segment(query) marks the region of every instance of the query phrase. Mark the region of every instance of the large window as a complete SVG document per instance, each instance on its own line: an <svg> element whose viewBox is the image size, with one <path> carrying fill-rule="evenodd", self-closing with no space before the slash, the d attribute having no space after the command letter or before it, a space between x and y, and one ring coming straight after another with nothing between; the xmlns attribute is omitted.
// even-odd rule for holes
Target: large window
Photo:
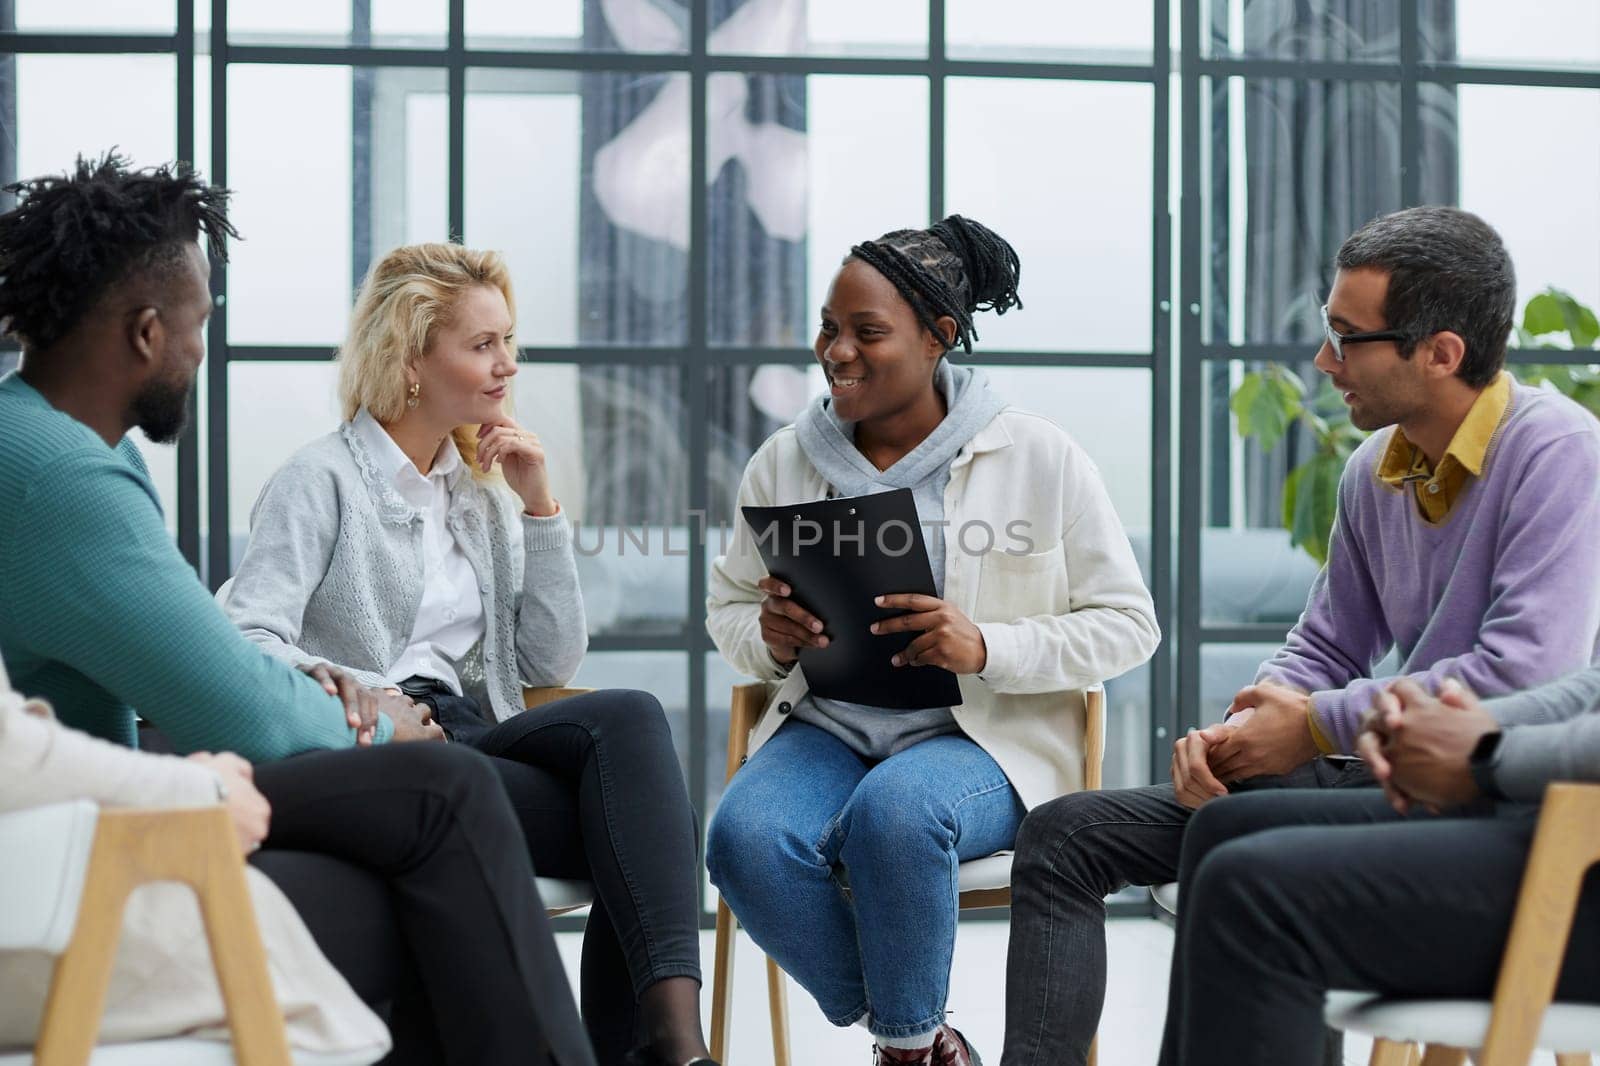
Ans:
<svg viewBox="0 0 1600 1066"><path fill-rule="evenodd" d="M1506 234L1527 296L1550 284L1600 303L1600 16L1591 0L1158 0L1133 4L1050 0L0 0L0 178L49 172L115 145L142 164L184 157L236 191L235 218L245 238L213 280L219 296L196 425L176 449L146 448L178 542L212 587L226 579L247 538L250 508L266 477L296 448L336 424L332 361L356 286L376 256L404 241L455 239L505 250L515 275L524 363L515 385L517 411L547 442L559 497L574 519L593 650L578 683L650 689L667 707L690 784L708 818L720 793L731 675L703 628L708 562L719 552L743 466L758 445L822 388L808 349L821 296L850 243L957 211L987 222L1016 245L1024 265L1021 312L980 318L977 356L1003 397L1060 421L1095 458L1150 582L1166 639L1149 665L1109 682L1108 786L1164 778L1171 739L1183 725L1211 719L1297 616L1316 566L1281 527L1284 480L1314 443L1294 435L1269 453L1238 435L1228 400L1248 372L1280 365L1310 381L1318 315L1338 241L1366 217L1407 204L1450 201L1481 211Z"/></svg>

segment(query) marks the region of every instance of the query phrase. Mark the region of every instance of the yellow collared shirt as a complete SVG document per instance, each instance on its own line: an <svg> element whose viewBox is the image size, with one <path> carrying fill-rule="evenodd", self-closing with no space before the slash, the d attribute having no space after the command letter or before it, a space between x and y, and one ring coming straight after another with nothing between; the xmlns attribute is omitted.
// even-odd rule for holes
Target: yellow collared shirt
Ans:
<svg viewBox="0 0 1600 1066"><path fill-rule="evenodd" d="M1428 522L1436 524L1445 520L1470 477L1481 473L1488 448L1510 402L1512 382L1510 374L1503 371L1480 394L1457 429L1436 468L1431 466L1422 450L1407 439L1402 430L1397 426L1375 472L1379 480L1399 491L1410 483L1421 515Z"/></svg>

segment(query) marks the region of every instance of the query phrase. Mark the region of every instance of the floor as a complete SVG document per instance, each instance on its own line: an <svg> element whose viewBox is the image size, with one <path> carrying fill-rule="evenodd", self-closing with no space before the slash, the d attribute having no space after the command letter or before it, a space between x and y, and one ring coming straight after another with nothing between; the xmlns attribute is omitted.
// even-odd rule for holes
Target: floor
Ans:
<svg viewBox="0 0 1600 1066"><path fill-rule="evenodd" d="M1171 928L1151 919L1116 919L1108 925L1108 995L1100 1036L1100 1066L1154 1066L1159 1048L1172 943ZM990 1066L998 1066L1004 1023L1004 967L1008 928L1003 922L966 922L958 936L949 1003L952 1023L961 1028ZM742 930L735 958L735 1003L730 1049L725 1066L760 1066L773 1062L768 1021L764 960ZM793 1066L871 1066L871 1039L860 1028L838 1029L825 1022L809 998L792 981L788 982ZM1365 1066L1370 1043L1349 1037L1344 1051L1349 1066ZM570 932L557 939L575 979L580 935ZM709 963L712 953L712 933L702 936L702 957Z"/></svg>

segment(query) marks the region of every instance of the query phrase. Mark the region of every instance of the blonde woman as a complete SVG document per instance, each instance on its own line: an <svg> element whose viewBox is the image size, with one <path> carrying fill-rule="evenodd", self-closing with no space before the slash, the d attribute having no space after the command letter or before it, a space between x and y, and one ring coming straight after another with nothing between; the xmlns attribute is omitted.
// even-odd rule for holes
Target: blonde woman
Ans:
<svg viewBox="0 0 1600 1066"><path fill-rule="evenodd" d="M695 822L662 709L653 696L637 691L605 690L524 712L521 685L562 685L572 678L586 649L586 629L568 521L550 492L544 447L508 413L515 364L513 295L507 266L498 254L443 243L397 248L372 268L357 298L347 342L339 353L343 424L296 453L269 481L253 510L251 538L226 602L230 617L261 648L296 665L326 661L374 688L396 688L429 707L449 738L491 755L522 825L534 866L541 875L592 880L597 898L585 931L581 1009L601 1063L691 1063L708 1055L700 1028Z"/></svg>

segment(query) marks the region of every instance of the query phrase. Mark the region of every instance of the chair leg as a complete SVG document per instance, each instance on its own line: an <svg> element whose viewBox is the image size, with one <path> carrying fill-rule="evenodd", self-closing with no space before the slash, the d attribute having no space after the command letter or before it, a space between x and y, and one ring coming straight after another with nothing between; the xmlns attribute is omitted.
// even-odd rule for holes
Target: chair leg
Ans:
<svg viewBox="0 0 1600 1066"><path fill-rule="evenodd" d="M1411 1043L1393 1041L1382 1038L1375 1038L1368 1066L1409 1066L1414 1047Z"/></svg>
<svg viewBox="0 0 1600 1066"><path fill-rule="evenodd" d="M1097 1066L1098 1058L1098 1033L1092 1039L1087 1058L1087 1066Z"/></svg>
<svg viewBox="0 0 1600 1066"><path fill-rule="evenodd" d="M726 902L718 900L714 949L712 1005L710 1048L712 1058L718 1062L727 1062L727 1045L732 1012L734 955L737 933L735 920Z"/></svg>
<svg viewBox="0 0 1600 1066"><path fill-rule="evenodd" d="M767 960L767 972L770 1014L774 1056L774 1066L790 1066L791 1061L785 974L770 956Z"/></svg>
<svg viewBox="0 0 1600 1066"><path fill-rule="evenodd" d="M1587 1052L1556 1053L1557 1066L1591 1066L1591 1055Z"/></svg>
<svg viewBox="0 0 1600 1066"><path fill-rule="evenodd" d="M1467 1049L1451 1047L1443 1045L1427 1045L1421 1060L1421 1066L1464 1066L1467 1058Z"/></svg>

